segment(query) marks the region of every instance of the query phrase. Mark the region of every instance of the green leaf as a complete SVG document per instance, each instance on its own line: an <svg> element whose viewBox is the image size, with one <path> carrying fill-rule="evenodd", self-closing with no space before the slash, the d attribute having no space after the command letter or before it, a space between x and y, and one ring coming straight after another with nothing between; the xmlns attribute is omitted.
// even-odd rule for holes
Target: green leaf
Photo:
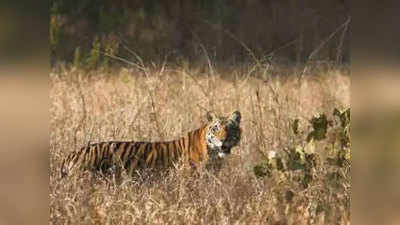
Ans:
<svg viewBox="0 0 400 225"><path fill-rule="evenodd" d="M311 124L313 128L313 131L308 134L307 138L307 142L311 141L311 139L318 140L322 140L326 138L326 135L328 126L328 122L327 118L325 114L321 114L316 116L315 116L309 121Z"/></svg>

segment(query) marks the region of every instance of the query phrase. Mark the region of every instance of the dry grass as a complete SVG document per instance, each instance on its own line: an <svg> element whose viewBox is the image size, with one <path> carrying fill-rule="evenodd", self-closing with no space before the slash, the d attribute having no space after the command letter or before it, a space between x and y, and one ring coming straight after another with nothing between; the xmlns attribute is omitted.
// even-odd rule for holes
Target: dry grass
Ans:
<svg viewBox="0 0 400 225"><path fill-rule="evenodd" d="M350 106L350 78L342 73L332 69L298 79L291 75L275 77L261 71L233 71L229 76L222 72L213 75L200 73L195 70L162 68L147 71L146 75L134 70L123 69L112 75L100 72L88 74L78 70L67 70L51 74L50 199L50 224L350 224L349 190L327 182L325 178L332 168L323 165L317 170L315 179L308 188L303 188L296 177L299 171L290 171L285 174L276 171L271 177L257 178L253 173L252 167L261 160L261 156L271 150L280 152L297 141L291 134L289 121L300 117L300 129L308 129L306 120L316 113L322 112L331 113L335 107ZM227 114L236 109L241 110L243 135L239 147L233 149L233 154L218 172L202 170L194 176L188 176L180 169L174 170L158 179L143 181L138 178L127 178L120 186L111 181L97 180L88 175L58 180L60 161L69 152L89 142L109 140L162 140L173 139L199 126L207 110L214 110L221 114ZM318 154L324 155L324 143L316 146Z"/></svg>

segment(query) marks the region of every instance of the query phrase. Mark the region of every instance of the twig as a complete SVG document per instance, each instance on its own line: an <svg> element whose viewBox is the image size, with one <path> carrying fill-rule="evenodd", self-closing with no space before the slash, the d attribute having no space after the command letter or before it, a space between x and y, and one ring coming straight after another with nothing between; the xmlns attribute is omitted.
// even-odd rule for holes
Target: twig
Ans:
<svg viewBox="0 0 400 225"><path fill-rule="evenodd" d="M292 40L273 50L267 54L265 55L268 56L273 56L275 53L276 52L293 44L297 42L298 40L298 38L297 38L293 40Z"/></svg>
<svg viewBox="0 0 400 225"><path fill-rule="evenodd" d="M201 21L209 25L214 29L219 29L223 31L225 33L231 38L239 43L249 54L253 59L256 62L257 66L261 66L262 65L260 61L256 56L252 50L242 41L233 34L233 33L226 29L221 28L217 28L210 22L206 20L203 19L199 21Z"/></svg>
<svg viewBox="0 0 400 225"><path fill-rule="evenodd" d="M321 42L319 46L313 51L311 53L307 59L307 63L308 62L313 59L314 56L321 50L323 46L337 34L341 29L346 28L349 23L350 23L351 19L351 17L347 17L349 18L342 24L333 32L325 39L322 41ZM307 69L307 65L306 65L303 70L303 71L300 76L299 79L304 75Z"/></svg>
<svg viewBox="0 0 400 225"><path fill-rule="evenodd" d="M118 60L127 64L138 68L143 71L147 69L146 68L142 66L139 65L139 64L132 62L120 57L113 55L109 54L105 52L94 50L100 53L113 59Z"/></svg>
<svg viewBox="0 0 400 225"><path fill-rule="evenodd" d="M346 34L348 29L348 25L351 19L350 15L348 18L348 21L343 30L340 40L339 45L337 50L336 61L337 65L341 59L342 55L342 49L344 41L345 35Z"/></svg>
<svg viewBox="0 0 400 225"><path fill-rule="evenodd" d="M204 54L208 64L209 69L212 75L213 73L214 75L214 69L213 69L211 61L208 53L204 45L201 40L198 36L194 31L192 31L192 35L196 38L199 43L200 46Z"/></svg>

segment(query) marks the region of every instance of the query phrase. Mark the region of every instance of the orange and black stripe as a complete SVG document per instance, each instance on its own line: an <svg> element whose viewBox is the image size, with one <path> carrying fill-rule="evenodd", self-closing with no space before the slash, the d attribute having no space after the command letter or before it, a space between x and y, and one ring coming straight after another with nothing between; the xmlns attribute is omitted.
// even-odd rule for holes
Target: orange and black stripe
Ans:
<svg viewBox="0 0 400 225"><path fill-rule="evenodd" d="M64 160L61 167L61 176L63 177L69 174L75 169L100 171L104 172L108 169L114 166L121 166L127 171L131 173L137 169L146 168L164 168L169 166L181 159L187 165L194 163L195 164L208 160L207 149L207 145L205 142L205 136L207 125L200 128L191 132L179 139L166 142L137 142L133 141L129 142L113 141L96 143L92 143L76 151L70 153Z"/></svg>

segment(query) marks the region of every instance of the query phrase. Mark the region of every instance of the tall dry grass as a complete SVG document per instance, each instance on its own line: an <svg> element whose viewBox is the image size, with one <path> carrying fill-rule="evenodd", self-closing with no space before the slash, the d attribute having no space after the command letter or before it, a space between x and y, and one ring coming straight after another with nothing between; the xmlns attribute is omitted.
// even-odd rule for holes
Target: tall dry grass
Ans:
<svg viewBox="0 0 400 225"><path fill-rule="evenodd" d="M315 182L305 189L295 178L297 171L290 171L288 177L276 172L271 177L257 178L253 173L253 166L262 160L269 151L281 152L295 141L290 129L290 121L300 117L300 129L308 129L307 119L320 112L331 113L335 107L343 108L350 105L350 78L338 69L321 70L312 75L304 75L301 79L291 74L275 76L268 71L256 70L234 70L229 73L223 72L202 73L195 69L161 67L157 69L146 69L146 73L131 69L123 69L112 74L97 72L85 73L79 70L62 70L51 74L50 198L50 224L350 224L349 190L325 181L330 168L322 166L316 174ZM220 114L226 114L237 109L242 113L242 123L243 135L239 146L234 149L232 155L224 163L220 171L202 170L194 176L188 176L179 168L154 179L127 178L120 184L114 183L111 177L109 181L95 179L89 174L58 180L60 164L66 154L89 142L112 140L135 140L150 141L175 139L187 132L200 126L207 110L213 110ZM317 146L318 154L325 155L322 144Z"/></svg>

